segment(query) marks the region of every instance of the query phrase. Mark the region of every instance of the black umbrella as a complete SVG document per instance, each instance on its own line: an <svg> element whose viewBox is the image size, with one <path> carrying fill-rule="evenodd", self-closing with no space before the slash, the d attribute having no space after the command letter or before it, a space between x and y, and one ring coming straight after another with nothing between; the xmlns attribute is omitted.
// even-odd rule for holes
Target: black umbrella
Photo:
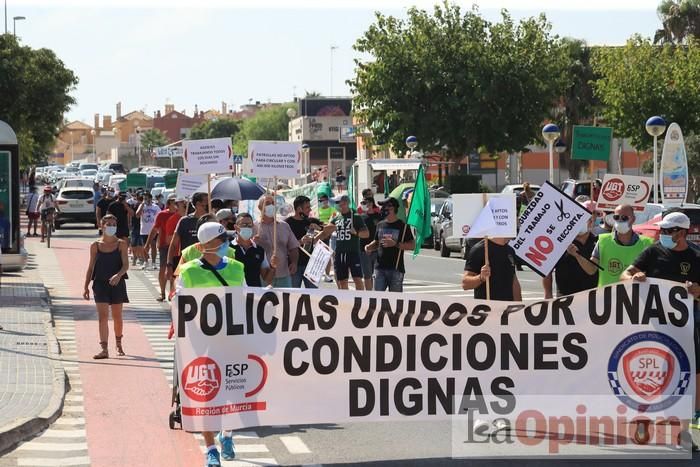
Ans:
<svg viewBox="0 0 700 467"><path fill-rule="evenodd" d="M249 180L235 177L229 177L213 180L211 183L211 199L228 200L257 200L266 192L265 188L256 183ZM195 192L207 193L209 189L206 182Z"/></svg>

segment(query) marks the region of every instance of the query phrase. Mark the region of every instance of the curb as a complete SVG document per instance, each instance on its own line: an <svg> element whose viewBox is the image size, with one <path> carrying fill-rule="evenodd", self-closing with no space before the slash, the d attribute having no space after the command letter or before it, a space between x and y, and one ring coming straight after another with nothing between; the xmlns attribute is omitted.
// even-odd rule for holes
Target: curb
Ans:
<svg viewBox="0 0 700 467"><path fill-rule="evenodd" d="M51 398L46 408L34 418L19 419L13 423L0 427L0 457L16 448L20 443L33 437L37 434L45 430L57 419L61 416L65 398L67 381L66 374L60 358L61 350L55 333L48 292L45 287L42 299L42 306L48 314L48 319L43 322L47 338L48 357L53 363L53 390Z"/></svg>

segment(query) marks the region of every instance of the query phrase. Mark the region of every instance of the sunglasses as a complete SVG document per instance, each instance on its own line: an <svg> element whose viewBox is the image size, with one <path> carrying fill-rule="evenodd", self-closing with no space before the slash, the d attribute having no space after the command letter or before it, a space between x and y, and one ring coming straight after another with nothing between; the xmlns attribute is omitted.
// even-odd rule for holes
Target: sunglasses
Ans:
<svg viewBox="0 0 700 467"><path fill-rule="evenodd" d="M612 217L615 222L620 221L625 222L629 221L630 217L625 215L613 215Z"/></svg>
<svg viewBox="0 0 700 467"><path fill-rule="evenodd" d="M678 227L674 227L672 228L661 228L660 231L661 234L673 234L682 230L684 230L682 228Z"/></svg>

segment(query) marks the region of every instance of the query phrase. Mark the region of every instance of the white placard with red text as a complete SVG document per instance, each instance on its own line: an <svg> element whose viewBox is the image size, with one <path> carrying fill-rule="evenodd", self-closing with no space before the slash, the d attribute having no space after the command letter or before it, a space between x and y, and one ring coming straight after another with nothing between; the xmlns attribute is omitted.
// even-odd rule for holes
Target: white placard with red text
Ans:
<svg viewBox="0 0 700 467"><path fill-rule="evenodd" d="M632 206L635 211L643 211L647 203L651 193L652 179L648 177L612 174L606 174L597 200L597 208L606 211L613 211L618 206L624 204L628 204Z"/></svg>
<svg viewBox="0 0 700 467"><path fill-rule="evenodd" d="M226 138L219 138L196 140L183 140L183 156L185 173L189 175L205 175L217 173L231 173L234 169L233 161L232 142L230 137Z"/></svg>
<svg viewBox="0 0 700 467"><path fill-rule="evenodd" d="M243 169L244 173L260 178L293 178L301 176L301 143L296 142L278 141L249 141L247 158L243 160Z"/></svg>
<svg viewBox="0 0 700 467"><path fill-rule="evenodd" d="M512 238L516 236L517 222L516 199L513 193L491 193L487 194L452 194L453 206L453 235L465 238L482 238L487 236L497 238ZM488 219L489 214L493 220Z"/></svg>

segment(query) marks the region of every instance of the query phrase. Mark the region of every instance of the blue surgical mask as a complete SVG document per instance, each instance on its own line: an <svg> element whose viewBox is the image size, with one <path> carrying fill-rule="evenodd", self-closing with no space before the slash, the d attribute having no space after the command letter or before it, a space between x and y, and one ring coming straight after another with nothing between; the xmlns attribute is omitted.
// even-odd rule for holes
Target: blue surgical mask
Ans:
<svg viewBox="0 0 700 467"><path fill-rule="evenodd" d="M267 217L273 217L275 214L275 206L273 205L266 205L264 209L264 215Z"/></svg>
<svg viewBox="0 0 700 467"><path fill-rule="evenodd" d="M229 247L228 242L223 242L217 250L216 253L220 258L226 257L228 252Z"/></svg>
<svg viewBox="0 0 700 467"><path fill-rule="evenodd" d="M104 230L105 235L111 237L116 235L117 227L115 226L106 226Z"/></svg>
<svg viewBox="0 0 700 467"><path fill-rule="evenodd" d="M243 239L245 240L249 240L253 235L253 229L250 227L241 227L238 235Z"/></svg>
<svg viewBox="0 0 700 467"><path fill-rule="evenodd" d="M660 244L664 247L669 249L673 249L677 246L677 242L673 241L672 235L666 234L661 234L659 240Z"/></svg>

